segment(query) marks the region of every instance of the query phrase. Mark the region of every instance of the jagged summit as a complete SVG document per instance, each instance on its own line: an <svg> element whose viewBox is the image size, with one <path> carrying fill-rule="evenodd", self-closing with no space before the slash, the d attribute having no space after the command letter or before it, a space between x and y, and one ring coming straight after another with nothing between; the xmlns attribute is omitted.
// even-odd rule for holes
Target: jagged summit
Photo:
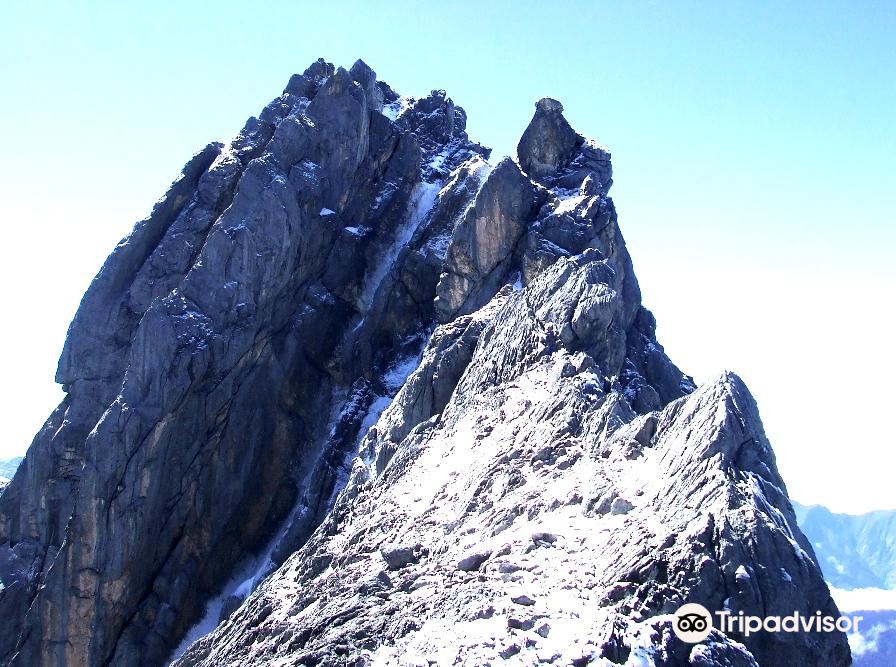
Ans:
<svg viewBox="0 0 896 667"><path fill-rule="evenodd" d="M563 104L551 98L542 98L536 104L536 112L521 138L517 148L518 160L524 172L533 179L548 186L558 187L567 190L579 188L586 179L592 179L589 188L607 194L612 184L611 154L595 142L580 135L571 127L563 115Z"/></svg>
<svg viewBox="0 0 896 667"><path fill-rule="evenodd" d="M577 134L562 115L563 107L559 101L549 98L543 98L537 102L535 115L520 140L517 150L520 163L527 174L536 179L552 176L570 161L577 148L583 143L583 139Z"/></svg>
<svg viewBox="0 0 896 667"><path fill-rule="evenodd" d="M611 155L570 128L557 101L541 100L514 159L488 164L489 150L468 139L465 112L440 89L421 99L401 98L360 60L349 71L318 59L227 144L212 143L193 157L148 218L116 247L87 291L70 328L57 375L67 394L38 434L0 502L0 664L28 665L206 665L483 664L502 658L514 664L728 664L847 664L848 652L843 634L714 635L693 649L671 635L669 614L685 601L736 611L837 611L795 519L749 392L733 374L700 389L669 359L656 338L654 317L645 309L609 192Z"/></svg>

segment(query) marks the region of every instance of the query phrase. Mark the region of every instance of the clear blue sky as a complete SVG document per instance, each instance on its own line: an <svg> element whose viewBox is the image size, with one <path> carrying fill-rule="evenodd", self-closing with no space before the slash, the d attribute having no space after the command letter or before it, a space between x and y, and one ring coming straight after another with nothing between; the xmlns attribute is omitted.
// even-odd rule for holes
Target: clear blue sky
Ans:
<svg viewBox="0 0 896 667"><path fill-rule="evenodd" d="M500 155L512 151L540 96L560 98L574 127L612 149L616 180L613 192L647 304L659 317L659 336L680 366L705 381L726 366L742 374L757 397L783 473L795 498L847 510L896 506L896 488L890 478L896 444L889 424L896 367L893 360L896 140L896 2L686 3L646 2L257 3L5 3L0 11L0 122L4 128L0 199L4 236L0 249L0 282L5 288L0 344L7 357L0 403L0 456L23 450L59 395L51 380L67 324L83 291L111 248L150 207L190 155L210 140L229 138L287 83L289 76L320 56L347 67L360 56L401 94L418 95L443 87L469 113L469 132Z"/></svg>

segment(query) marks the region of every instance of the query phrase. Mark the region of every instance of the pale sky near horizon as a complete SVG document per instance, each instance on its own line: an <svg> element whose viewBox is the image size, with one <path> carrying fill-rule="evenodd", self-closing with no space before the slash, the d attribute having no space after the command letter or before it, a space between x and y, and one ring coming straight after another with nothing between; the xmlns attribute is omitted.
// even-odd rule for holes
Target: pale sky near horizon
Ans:
<svg viewBox="0 0 896 667"><path fill-rule="evenodd" d="M0 459L22 452L62 394L52 380L66 328L88 283L114 245L150 209L191 154L212 140L227 140L317 56L348 68L360 56L401 94L419 96L441 87L467 110L469 134L495 150L493 158L512 152L540 96L561 99L574 128L604 143L614 154L614 197L647 307L655 312L660 340L679 367L705 382L726 368L739 372L754 394L791 495L803 503L821 503L841 512L896 507L894 436L889 424L896 367L892 353L896 192L896 4L885 2L702 3L462 2L449 3L271 3L249 9L243 4L21 2L0 8L0 127L4 128L0 181L0 283L5 287L0 347L5 353L5 381L0 392Z"/></svg>

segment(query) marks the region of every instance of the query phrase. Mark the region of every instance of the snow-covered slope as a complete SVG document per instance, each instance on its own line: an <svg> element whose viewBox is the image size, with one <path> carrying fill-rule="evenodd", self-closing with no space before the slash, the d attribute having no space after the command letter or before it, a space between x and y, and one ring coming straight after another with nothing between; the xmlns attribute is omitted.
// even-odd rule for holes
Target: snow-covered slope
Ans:
<svg viewBox="0 0 896 667"><path fill-rule="evenodd" d="M604 437L617 406L593 385L591 369L573 370L583 359L554 352L505 385L490 386L484 350L474 397L468 402L454 398L438 417L419 424L399 445L379 475L375 455L357 461L352 482L323 528L224 625L189 652L182 664L212 665L240 661L271 665L290 656L301 664L349 664L331 660L335 646L356 659L377 664L484 664L500 656L512 664L583 664L597 655L626 664L685 664L707 651L724 664L754 664L745 649L716 634L709 643L690 649L669 634L670 614L686 599L711 607L750 612L760 603L768 614L832 608L811 557L800 544L792 514L774 509L783 500L780 479L762 461L769 453L748 394L737 377L729 375L658 413L638 418ZM845 656L812 645L819 638L780 638L747 641L760 664L838 664ZM375 437L390 430L406 396L401 394L379 423ZM367 439L371 454L390 447L387 439ZM699 423L706 436L694 438L691 431ZM731 476L732 467L755 462ZM774 552L776 571L765 566Z"/></svg>

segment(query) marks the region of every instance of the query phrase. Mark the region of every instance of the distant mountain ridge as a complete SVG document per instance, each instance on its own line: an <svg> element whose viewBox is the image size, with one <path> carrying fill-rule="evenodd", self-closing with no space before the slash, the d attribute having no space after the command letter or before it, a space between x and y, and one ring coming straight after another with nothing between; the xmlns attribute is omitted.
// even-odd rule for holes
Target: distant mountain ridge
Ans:
<svg viewBox="0 0 896 667"><path fill-rule="evenodd" d="M8 460L0 460L0 478L11 479L24 457L16 457Z"/></svg>
<svg viewBox="0 0 896 667"><path fill-rule="evenodd" d="M848 635L853 659L852 667L892 667L896 662L896 611L865 611L847 612L848 616L860 617L858 631Z"/></svg>
<svg viewBox="0 0 896 667"><path fill-rule="evenodd" d="M859 588L874 588L891 589L896 588L896 511L883 510L857 515L835 513L820 505L807 506L792 502L799 525L814 547L819 563L829 584L836 588L851 590Z"/></svg>

